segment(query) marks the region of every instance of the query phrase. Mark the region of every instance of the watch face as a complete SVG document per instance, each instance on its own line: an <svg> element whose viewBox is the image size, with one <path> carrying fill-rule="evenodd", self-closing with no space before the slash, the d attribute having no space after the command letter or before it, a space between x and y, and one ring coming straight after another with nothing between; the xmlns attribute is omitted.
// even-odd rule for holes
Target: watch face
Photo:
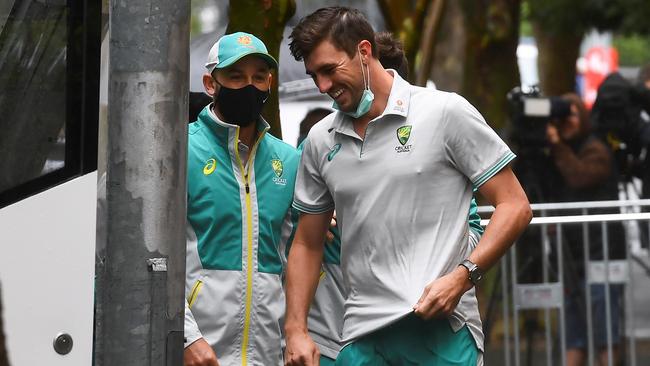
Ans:
<svg viewBox="0 0 650 366"><path fill-rule="evenodd" d="M482 278L483 275L480 269L477 265L468 260L464 260L460 265L464 266L469 272L469 277L470 281L476 285Z"/></svg>
<svg viewBox="0 0 650 366"><path fill-rule="evenodd" d="M477 283L482 279L482 275L476 268L472 271L471 271L470 275L472 282L476 284Z"/></svg>

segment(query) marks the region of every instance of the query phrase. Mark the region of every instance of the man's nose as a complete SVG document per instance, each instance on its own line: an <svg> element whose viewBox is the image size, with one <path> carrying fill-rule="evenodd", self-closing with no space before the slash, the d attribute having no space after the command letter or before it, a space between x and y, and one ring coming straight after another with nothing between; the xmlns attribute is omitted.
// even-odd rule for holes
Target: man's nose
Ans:
<svg viewBox="0 0 650 366"><path fill-rule="evenodd" d="M330 79L325 77L317 77L316 80L316 84L321 94L322 93L327 93L330 89L332 85L332 83Z"/></svg>

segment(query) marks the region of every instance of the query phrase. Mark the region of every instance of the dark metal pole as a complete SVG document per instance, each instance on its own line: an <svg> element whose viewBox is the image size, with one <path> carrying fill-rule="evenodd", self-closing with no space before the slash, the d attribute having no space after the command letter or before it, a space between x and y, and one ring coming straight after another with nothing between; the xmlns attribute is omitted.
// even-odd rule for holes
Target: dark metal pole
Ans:
<svg viewBox="0 0 650 366"><path fill-rule="evenodd" d="M189 63L189 36L190 0L110 1L109 17L108 151L106 185L106 247L97 246L97 296L95 350L95 365L103 366L181 365L183 352L186 193L186 167Z"/></svg>

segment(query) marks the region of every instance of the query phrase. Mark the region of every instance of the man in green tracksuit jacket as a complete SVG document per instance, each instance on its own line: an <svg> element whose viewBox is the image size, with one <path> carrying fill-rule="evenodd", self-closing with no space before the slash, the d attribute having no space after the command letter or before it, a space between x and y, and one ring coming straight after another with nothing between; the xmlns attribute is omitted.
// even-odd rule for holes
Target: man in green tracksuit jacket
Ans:
<svg viewBox="0 0 650 366"><path fill-rule="evenodd" d="M202 77L206 91L215 101L205 107L189 128L188 157L188 192L186 281L185 352L185 365L282 365L282 324L284 313L284 297L281 280L284 247L292 231L290 210L299 155L295 149L267 133L269 126L260 116L261 109L269 94L272 68L277 68L277 63L260 40L251 34L241 32L222 36L211 49L206 66L209 71Z"/></svg>

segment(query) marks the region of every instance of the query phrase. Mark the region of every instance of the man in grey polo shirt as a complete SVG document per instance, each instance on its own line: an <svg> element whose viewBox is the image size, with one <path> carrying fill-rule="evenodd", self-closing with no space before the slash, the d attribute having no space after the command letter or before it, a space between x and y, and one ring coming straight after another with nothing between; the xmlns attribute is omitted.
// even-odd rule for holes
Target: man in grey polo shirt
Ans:
<svg viewBox="0 0 650 366"><path fill-rule="evenodd" d="M508 164L515 156L471 105L459 95L415 87L383 68L377 59L372 28L358 11L341 7L320 9L303 19L293 30L290 48L295 58L304 60L306 69L320 90L334 99L337 111L312 128L305 144L295 190L294 205L302 213L289 257L287 277L286 351L285 362L290 365L317 364L318 349L307 333L307 312L317 284L323 249L323 234L328 226L334 205L342 237L341 264L346 292L343 338L349 343L337 357L337 365L383 364L398 365L410 362L441 365L450 364L465 365L481 363L482 345L472 332L478 316L459 304L461 298L502 255L530 221L532 214L526 197ZM466 223L473 186L497 208L477 247L470 253L467 244L469 230Z"/></svg>

